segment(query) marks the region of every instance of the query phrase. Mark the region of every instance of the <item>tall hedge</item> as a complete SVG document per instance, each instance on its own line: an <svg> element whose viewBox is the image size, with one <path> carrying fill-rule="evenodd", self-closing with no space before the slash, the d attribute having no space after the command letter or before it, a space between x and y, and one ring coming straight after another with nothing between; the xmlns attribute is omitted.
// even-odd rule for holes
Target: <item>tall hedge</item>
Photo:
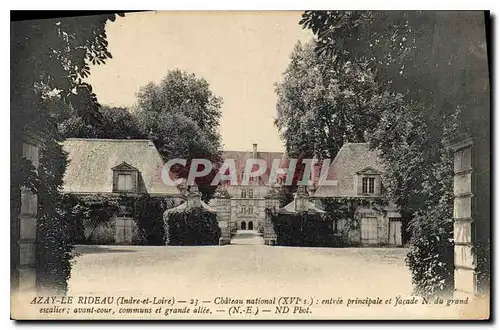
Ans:
<svg viewBox="0 0 500 330"><path fill-rule="evenodd" d="M134 200L133 213L137 228L137 233L136 238L138 243L142 245L152 245L157 246L164 245L164 239L165 235L163 217L163 212L173 206L173 201L168 198L156 197L152 197L148 195L144 195Z"/></svg>
<svg viewBox="0 0 500 330"><path fill-rule="evenodd" d="M221 231L216 218L216 214L208 212L202 208L193 208L183 212L169 214L168 219L166 220L169 227L168 236L169 245L182 245L186 246L199 245L218 245L221 235Z"/></svg>
<svg viewBox="0 0 500 330"><path fill-rule="evenodd" d="M40 164L38 170L38 202L36 250L36 257L37 287L45 291L49 291L55 294L65 294L67 290L67 281L70 277L71 269L72 252L74 241L71 231L71 225L66 219L68 211L63 207L67 201L59 192L62 182L62 178L67 164L66 155L59 144L53 141L48 141L41 150Z"/></svg>
<svg viewBox="0 0 500 330"><path fill-rule="evenodd" d="M412 232L409 251L406 258L406 262L412 275L412 280L414 287L414 293L423 296L446 295L451 295L454 288L454 255L453 232L453 221L452 214L447 206L439 204L434 209L429 209L414 217L410 225Z"/></svg>
<svg viewBox="0 0 500 330"><path fill-rule="evenodd" d="M283 214L273 215L272 218L273 225L277 236L277 245L286 246L326 247L332 246L333 240L333 231L332 222L320 214L312 214L305 212L295 214Z"/></svg>

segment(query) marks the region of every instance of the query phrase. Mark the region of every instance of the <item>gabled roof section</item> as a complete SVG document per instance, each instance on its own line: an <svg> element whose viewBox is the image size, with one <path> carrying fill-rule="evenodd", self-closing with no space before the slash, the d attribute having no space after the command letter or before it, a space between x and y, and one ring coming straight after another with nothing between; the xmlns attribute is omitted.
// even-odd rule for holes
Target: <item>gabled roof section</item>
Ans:
<svg viewBox="0 0 500 330"><path fill-rule="evenodd" d="M125 162L122 162L122 163L116 166L111 168L112 170L116 170L133 171L137 171L138 169Z"/></svg>
<svg viewBox="0 0 500 330"><path fill-rule="evenodd" d="M365 171L378 174L384 173L384 166L378 155L378 151L370 149L368 143L345 143L342 147L333 161L330 165L327 178L329 180L337 180L337 185L319 185L314 194L315 198L328 197L351 197L356 196L356 191L354 185L354 180L356 175Z"/></svg>
<svg viewBox="0 0 500 330"><path fill-rule="evenodd" d="M69 163L63 180L63 192L68 193L111 193L113 189L113 169L122 168L135 168L139 173L138 192L155 195L180 195L179 190L175 187L164 184L161 175L164 163L158 151L151 140L96 139L67 139L63 143L63 148L68 154Z"/></svg>
<svg viewBox="0 0 500 330"><path fill-rule="evenodd" d="M356 173L356 174L371 175L379 175L383 172L381 172L371 167L367 167L357 172Z"/></svg>

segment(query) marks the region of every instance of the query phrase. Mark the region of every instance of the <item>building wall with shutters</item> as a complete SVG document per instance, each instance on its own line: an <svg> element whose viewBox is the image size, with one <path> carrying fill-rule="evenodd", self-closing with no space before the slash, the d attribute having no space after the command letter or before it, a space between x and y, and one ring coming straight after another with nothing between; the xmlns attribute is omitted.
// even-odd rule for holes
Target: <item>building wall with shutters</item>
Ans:
<svg viewBox="0 0 500 330"><path fill-rule="evenodd" d="M394 237L397 235L401 236L401 221L398 213L392 212L380 212L370 209L361 209L357 211L358 227L355 231L357 231L359 236L356 241L363 245L379 245L402 246L402 237ZM399 226L394 224L399 222ZM355 237L352 233L350 237Z"/></svg>

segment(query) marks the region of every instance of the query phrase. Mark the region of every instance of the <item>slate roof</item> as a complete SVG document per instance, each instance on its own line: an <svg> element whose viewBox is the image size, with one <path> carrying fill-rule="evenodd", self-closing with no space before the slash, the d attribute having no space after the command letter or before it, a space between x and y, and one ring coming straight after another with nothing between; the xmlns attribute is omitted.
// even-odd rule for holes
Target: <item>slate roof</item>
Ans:
<svg viewBox="0 0 500 330"><path fill-rule="evenodd" d="M342 147L335 158L330 165L327 180L337 180L337 186L319 185L313 196L317 198L324 197L352 197L356 196L354 184L354 178L357 172L371 169L383 173L384 169L383 165L375 150L370 150L368 143L345 143Z"/></svg>
<svg viewBox="0 0 500 330"><path fill-rule="evenodd" d="M245 164L248 159L253 159L253 151L224 151L222 155L224 160L229 159L234 159L236 168L237 176L238 183L240 183L243 177L243 173L245 169ZM267 167L266 172L261 176L259 184L263 185L267 185L272 165L274 159L281 159L280 165L285 162L285 154L282 152L265 152L257 151L257 155L256 159L261 159L267 162Z"/></svg>
<svg viewBox="0 0 500 330"><path fill-rule="evenodd" d="M161 173L164 163L158 151L151 140L94 139L80 139L72 138L63 142L63 148L68 154L69 163L64 177L63 192L68 193L111 193L113 189L113 173L112 168L125 162L131 166L137 168L140 174L139 185L139 192L146 192L152 195L180 195L180 191L175 187L164 184L161 177Z"/></svg>

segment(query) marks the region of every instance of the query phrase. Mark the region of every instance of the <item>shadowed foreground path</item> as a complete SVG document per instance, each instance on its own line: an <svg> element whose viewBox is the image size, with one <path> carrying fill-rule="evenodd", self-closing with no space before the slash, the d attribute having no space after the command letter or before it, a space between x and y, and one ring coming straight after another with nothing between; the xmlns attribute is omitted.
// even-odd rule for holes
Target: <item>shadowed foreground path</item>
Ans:
<svg viewBox="0 0 500 330"><path fill-rule="evenodd" d="M241 231L234 237L232 245L198 247L156 246L78 246L75 251L82 253L76 260L69 283L69 295L90 294L120 296L139 296L174 297L178 300L196 299L210 301L218 297L235 299L266 298L297 295L314 301L314 312L310 314L293 315L287 318L409 318L422 316L422 307L406 306L370 307L359 305L344 306L348 299L380 298L384 300L398 296L411 297L411 276L403 261L407 250L402 248L309 248L264 246L260 235L252 231ZM324 300L335 300L339 298L344 299L344 305L323 305ZM228 318L227 314L214 312L210 317ZM266 315L260 314L260 318L277 318L270 313ZM224 309L228 305L211 305ZM243 314L242 318L251 318Z"/></svg>

